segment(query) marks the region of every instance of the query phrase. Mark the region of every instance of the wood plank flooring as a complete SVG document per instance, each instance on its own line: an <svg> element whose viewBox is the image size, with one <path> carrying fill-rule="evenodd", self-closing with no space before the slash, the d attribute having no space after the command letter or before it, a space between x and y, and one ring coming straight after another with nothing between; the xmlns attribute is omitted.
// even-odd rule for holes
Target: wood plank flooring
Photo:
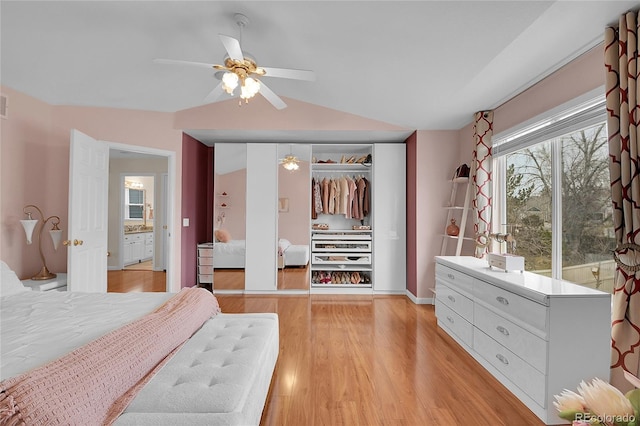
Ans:
<svg viewBox="0 0 640 426"><path fill-rule="evenodd" d="M543 425L541 421L510 393L447 335L437 328L433 305L416 305L404 296L317 296L216 295L224 313L259 312L278 312L280 324L280 354L261 422L262 426L281 425L304 426L323 425L519 425Z"/></svg>
<svg viewBox="0 0 640 426"><path fill-rule="evenodd" d="M261 426L367 425L443 425L538 426L544 424L436 325L434 309L432 305L416 305L404 296L260 295L216 294L224 313L273 312L279 314L280 334L280 353L261 421ZM109 271L109 291L164 291L164 273L140 271Z"/></svg>
<svg viewBox="0 0 640 426"><path fill-rule="evenodd" d="M130 292L162 292L166 291L166 272L162 272L139 270L117 270L117 271L107 271L107 291L123 293Z"/></svg>
<svg viewBox="0 0 640 426"><path fill-rule="evenodd" d="M277 275L277 286L278 290L309 290L309 271L307 267L288 267L278 270ZM243 290L245 287L245 274L244 269L214 269L214 290Z"/></svg>

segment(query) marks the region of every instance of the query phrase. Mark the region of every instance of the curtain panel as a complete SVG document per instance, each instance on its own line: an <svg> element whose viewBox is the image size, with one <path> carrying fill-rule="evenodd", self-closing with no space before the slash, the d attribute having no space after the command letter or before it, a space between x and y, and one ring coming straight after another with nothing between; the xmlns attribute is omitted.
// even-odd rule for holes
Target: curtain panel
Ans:
<svg viewBox="0 0 640 426"><path fill-rule="evenodd" d="M474 219L474 234L476 238L476 243L475 256L479 258L484 258L487 252L489 244L489 234L491 231L492 209L492 146L493 124L493 111L480 111L475 114L474 119L474 136L475 146L473 158L474 163L473 166L474 173L473 175L475 192L473 201Z"/></svg>
<svg viewBox="0 0 640 426"><path fill-rule="evenodd" d="M617 264L614 281L612 324L612 340L611 383L625 393L633 387L624 377L624 369L637 376L640 372L640 267L640 232L640 148L638 134L640 113L638 103L639 94L638 81L638 12L629 12L620 17L618 28L605 28L605 56L607 123L608 131L610 178L612 195L613 217L617 247L615 254Z"/></svg>

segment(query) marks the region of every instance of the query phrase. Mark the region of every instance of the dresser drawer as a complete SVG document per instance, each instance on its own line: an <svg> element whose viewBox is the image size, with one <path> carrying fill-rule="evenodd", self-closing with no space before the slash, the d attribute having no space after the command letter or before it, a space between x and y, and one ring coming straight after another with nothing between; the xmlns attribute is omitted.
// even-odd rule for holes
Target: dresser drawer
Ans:
<svg viewBox="0 0 640 426"><path fill-rule="evenodd" d="M199 246L198 251L198 256L201 257L213 257L213 248L208 248L210 247L204 248L200 248Z"/></svg>
<svg viewBox="0 0 640 426"><path fill-rule="evenodd" d="M531 327L540 331L541 335L546 338L547 332L547 306L541 304L509 292L498 287L479 280L474 280L474 293L475 298L491 307L496 312L501 315L506 315L517 319L521 321L523 326L528 329Z"/></svg>
<svg viewBox="0 0 640 426"><path fill-rule="evenodd" d="M199 283L213 283L213 275L207 274L200 274L199 273L198 278Z"/></svg>
<svg viewBox="0 0 640 426"><path fill-rule="evenodd" d="M207 265L200 265L202 266L198 266L198 273L201 274L213 274L213 266Z"/></svg>
<svg viewBox="0 0 640 426"><path fill-rule="evenodd" d="M213 259L213 257L198 257L198 264L201 265L212 265L214 264Z"/></svg>
<svg viewBox="0 0 640 426"><path fill-rule="evenodd" d="M539 337L498 315L486 307L478 304L474 306L474 318L473 322L476 327L513 352L521 358L541 372L545 373L547 369L547 342Z"/></svg>
<svg viewBox="0 0 640 426"><path fill-rule="evenodd" d="M469 347L471 347L473 342L473 325L442 303L436 300L435 310L439 325L448 332L454 334L465 344Z"/></svg>
<svg viewBox="0 0 640 426"><path fill-rule="evenodd" d="M436 282L436 297L439 301L464 318L469 322L473 322L473 302L472 300L443 284L437 281Z"/></svg>
<svg viewBox="0 0 640 426"><path fill-rule="evenodd" d="M537 370L500 344L484 333L476 329L473 335L473 347L475 351L494 367L507 377L506 378L523 391L539 405L544 408L546 404L546 390L545 375Z"/></svg>
<svg viewBox="0 0 640 426"><path fill-rule="evenodd" d="M451 287L457 289L464 291L471 295L473 291L473 278L470 276L448 267L440 264L436 264L436 281L440 280Z"/></svg>

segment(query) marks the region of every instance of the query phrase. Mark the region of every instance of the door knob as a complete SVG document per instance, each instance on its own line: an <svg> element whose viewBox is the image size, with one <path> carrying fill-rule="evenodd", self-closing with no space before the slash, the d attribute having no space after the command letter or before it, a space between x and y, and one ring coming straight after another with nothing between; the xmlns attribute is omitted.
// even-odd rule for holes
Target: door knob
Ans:
<svg viewBox="0 0 640 426"><path fill-rule="evenodd" d="M76 246L81 245L83 244L83 240L80 240L74 239L73 243L75 247Z"/></svg>
<svg viewBox="0 0 640 426"><path fill-rule="evenodd" d="M69 246L71 245L71 241L69 240L64 240L63 243L64 246Z"/></svg>

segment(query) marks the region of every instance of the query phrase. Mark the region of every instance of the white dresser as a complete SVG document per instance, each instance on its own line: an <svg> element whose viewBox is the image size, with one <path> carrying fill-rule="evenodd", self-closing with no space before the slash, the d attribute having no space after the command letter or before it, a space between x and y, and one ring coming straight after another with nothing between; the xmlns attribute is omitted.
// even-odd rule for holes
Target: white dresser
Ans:
<svg viewBox="0 0 640 426"><path fill-rule="evenodd" d="M564 281L552 279L528 272L506 272L489 268L487 261L472 257L440 256L436 258L436 313L438 325L443 329L529 408L546 424L563 424L567 422L558 417L553 403L554 397L565 389L575 390L580 381L595 378L609 380L611 303L610 294Z"/></svg>

